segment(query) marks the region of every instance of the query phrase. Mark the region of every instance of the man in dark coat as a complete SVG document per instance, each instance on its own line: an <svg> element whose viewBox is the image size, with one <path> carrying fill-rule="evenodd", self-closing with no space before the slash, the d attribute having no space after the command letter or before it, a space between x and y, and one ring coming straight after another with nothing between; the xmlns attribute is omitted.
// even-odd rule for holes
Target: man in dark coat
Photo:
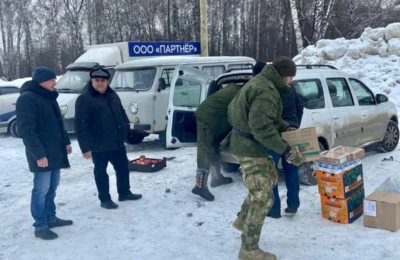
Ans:
<svg viewBox="0 0 400 260"><path fill-rule="evenodd" d="M288 163L284 156L278 154L272 150L269 151L275 163L277 170L279 161L281 158L282 165L285 175L285 181L287 189L287 207L284 211L289 214L293 214L297 213L297 210L300 205L299 194L300 188L300 184L298 172L298 166ZM294 87L290 85L291 92L281 96L282 104L282 118L289 126L292 130L300 128L301 122L303 115L304 106ZM267 216L274 218L281 218L281 203L279 195L278 185L275 185L273 189L274 195L274 203ZM259 61L254 68L253 73L255 77L265 66L265 62Z"/></svg>
<svg viewBox="0 0 400 260"><path fill-rule="evenodd" d="M196 182L196 186L192 189L192 193L196 194L209 201L214 201L214 196L209 192L207 183L209 174L211 173L211 187L215 187L227 184L232 183L232 178L222 176L220 169L220 159L219 152L220 143L232 129L228 121L227 107L242 87L243 86L231 83L224 88L211 95L200 105L195 114L197 127L197 161Z"/></svg>
<svg viewBox="0 0 400 260"><path fill-rule="evenodd" d="M101 207L108 209L114 209L118 207L111 199L109 192L109 177L107 173L107 166L110 161L116 171L117 187L120 201L141 199L142 195L131 193L129 179L129 164L124 143L129 127L129 121L124 109L118 96L108 85L110 75L107 70L101 69L97 69L90 72L91 80L86 91L81 94L76 101L75 128L80 148L85 159L92 159L94 164L94 172L95 180L98 191L98 196L101 202Z"/></svg>
<svg viewBox="0 0 400 260"><path fill-rule="evenodd" d="M54 200L56 196L56 191L60 181L60 169L70 167L67 154L72 152L69 138L64 128L63 122L59 106L56 100L59 93L53 90L56 84L56 73L47 67L39 67L35 69L32 81L28 81L22 85L20 92L21 94L16 103L17 127L19 135L23 140L26 150L26 155L30 170L34 176L34 185L31 198L31 213L35 221L33 225L35 228L35 236L47 240L55 239L59 236L48 228L60 227L61 226L72 225L72 220L63 220L56 217L56 206Z"/></svg>

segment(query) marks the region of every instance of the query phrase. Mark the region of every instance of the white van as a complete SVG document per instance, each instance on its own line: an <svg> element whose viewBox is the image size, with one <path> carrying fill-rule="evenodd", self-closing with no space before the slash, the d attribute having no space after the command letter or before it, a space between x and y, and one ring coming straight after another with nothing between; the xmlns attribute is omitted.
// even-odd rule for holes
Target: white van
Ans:
<svg viewBox="0 0 400 260"><path fill-rule="evenodd" d="M142 59L147 59L150 57L155 57L176 55L195 56L200 56L200 42L120 42L116 43L86 46L86 52L79 57L75 62L67 66L67 73L57 82L56 89L60 94L57 101L58 101L64 120L65 129L69 132L74 132L75 103L77 98L87 85L90 79L89 74L91 70L99 68L107 69L112 77L114 73L114 67L125 62Z"/></svg>
<svg viewBox="0 0 400 260"><path fill-rule="evenodd" d="M74 132L75 103L77 98L85 88L90 80L89 74L91 70L98 68L103 68L109 71L110 75L114 74L113 68L117 65L122 63L128 61L128 42L120 43L88 46L87 51L74 62L66 67L67 71L57 82L56 89L60 94L57 100L64 120L64 125L67 132Z"/></svg>
<svg viewBox="0 0 400 260"><path fill-rule="evenodd" d="M130 134L126 141L131 144L135 144L140 143L148 134L159 134L161 143L165 145L166 143L167 110L170 88L175 68L184 65L194 69L189 73L193 75L197 73L208 80L212 80L221 74L231 70L252 68L255 62L254 58L241 57L215 56L217 57L166 57L154 58L132 61L119 65L115 67L115 75L110 85L118 94L127 113L130 123ZM191 81L187 80L183 77L176 82L176 87L181 92L178 102L193 103L194 107L199 101L198 93L195 95L191 95L191 91L199 91L196 80ZM202 91L206 91L206 86Z"/></svg>

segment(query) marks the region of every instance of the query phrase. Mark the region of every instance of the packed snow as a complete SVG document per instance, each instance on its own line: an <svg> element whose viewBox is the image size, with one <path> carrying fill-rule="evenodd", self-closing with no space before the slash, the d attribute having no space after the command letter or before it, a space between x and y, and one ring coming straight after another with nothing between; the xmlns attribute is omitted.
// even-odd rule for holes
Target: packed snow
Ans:
<svg viewBox="0 0 400 260"><path fill-rule="evenodd" d="M24 78L17 79L10 81L1 81L0 79L0 85L7 85L11 83L13 85L20 87L27 81L29 81L33 79L30 77L26 77ZM56 81L57 81L63 76L57 76Z"/></svg>
<svg viewBox="0 0 400 260"><path fill-rule="evenodd" d="M150 158L169 158L167 168L155 173L130 172L132 191L144 194L140 201L126 202L118 202L115 181L115 171L109 166L111 196L121 206L116 210L106 210L100 207L93 175L93 162L83 159L75 136L71 135L72 145L74 150L70 157L71 168L62 171L61 180L56 199L59 218L73 219L74 225L53 229L60 237L53 241L44 241L34 237L30 209L30 196L32 188L32 175L28 169L21 139L13 138L7 135L0 135L0 199L1 203L0 226L0 260L108 260L112 259L127 260L181 260L196 259L225 260L236 259L241 242L240 233L231 226L247 193L239 172L229 174L234 180L233 184L210 189L217 199L213 202L208 202L190 193L195 183L196 155L196 148L185 148L169 151L161 149L156 136L149 136L141 145L127 146L128 158L134 159L143 154ZM296 216L292 217L284 216L279 220L266 218L259 247L277 254L279 260L312 259L334 260L359 259L367 260L390 259L397 260L400 256L400 237L398 233L364 227L361 218L351 225L337 224L321 218L320 199L316 186L302 186L300 192L301 206ZM400 151L396 151L390 154L381 154L370 150L363 161L366 194L369 194L388 177L398 174ZM284 181L279 182L283 210L286 199ZM382 158L393 156L396 160L382 162ZM167 187L172 192L166 193Z"/></svg>
<svg viewBox="0 0 400 260"><path fill-rule="evenodd" d="M311 45L304 49L298 56L294 57L294 61L298 64L313 65L319 64L332 65L341 70L363 81L377 93L386 93L395 104L400 112L400 23L393 23L384 28L366 28L360 38L347 40L342 38L331 40L319 40L316 45Z"/></svg>

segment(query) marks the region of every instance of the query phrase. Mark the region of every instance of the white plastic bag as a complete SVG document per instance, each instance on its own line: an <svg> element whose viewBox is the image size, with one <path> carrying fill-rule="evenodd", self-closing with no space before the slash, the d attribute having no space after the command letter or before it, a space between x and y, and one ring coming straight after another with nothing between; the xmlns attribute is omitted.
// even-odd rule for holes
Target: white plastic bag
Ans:
<svg viewBox="0 0 400 260"><path fill-rule="evenodd" d="M400 193L400 177L388 177L376 190L376 191L391 192L396 193Z"/></svg>

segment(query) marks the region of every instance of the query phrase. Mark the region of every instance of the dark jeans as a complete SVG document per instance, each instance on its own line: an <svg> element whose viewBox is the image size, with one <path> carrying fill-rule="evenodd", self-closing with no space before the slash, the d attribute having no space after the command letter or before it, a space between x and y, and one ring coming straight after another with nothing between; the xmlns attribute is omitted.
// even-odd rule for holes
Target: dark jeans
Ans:
<svg viewBox="0 0 400 260"><path fill-rule="evenodd" d="M300 185L299 177L298 172L298 167L294 165L287 162L283 155L282 157L282 165L285 175L285 179L287 190L287 206L290 208L295 208L297 209L300 205L299 195ZM274 196L274 203L270 211L273 212L280 213L281 209L281 205L278 188L278 184L273 188ZM272 156L276 167L278 171L278 163L281 156L273 151L269 150L270 155Z"/></svg>
<svg viewBox="0 0 400 260"><path fill-rule="evenodd" d="M92 158L94 165L94 172L95 180L98 191L98 196L101 202L103 202L111 200L111 197L109 193L109 177L107 171L108 161L112 164L116 173L116 178L118 194L122 197L130 192L129 175L129 164L127 156L125 146L123 149L115 151L99 152L92 152Z"/></svg>
<svg viewBox="0 0 400 260"><path fill-rule="evenodd" d="M55 170L53 171L32 173L34 174L34 178L33 182L34 186L32 191L31 200L31 214L35 221L33 225L37 231L48 227L48 223L56 221L56 206L54 201L56 196L56 191L60 181L60 170Z"/></svg>

